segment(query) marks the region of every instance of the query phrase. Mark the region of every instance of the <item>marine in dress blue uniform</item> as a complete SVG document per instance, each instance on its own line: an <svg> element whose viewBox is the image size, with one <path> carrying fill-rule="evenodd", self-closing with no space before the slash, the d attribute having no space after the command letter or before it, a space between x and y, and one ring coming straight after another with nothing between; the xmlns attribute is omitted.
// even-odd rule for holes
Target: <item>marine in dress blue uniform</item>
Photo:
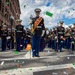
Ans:
<svg viewBox="0 0 75 75"><path fill-rule="evenodd" d="M56 51L57 44L56 46L57 43L56 42L57 31L56 28L53 28L52 40L52 49L54 49Z"/></svg>
<svg viewBox="0 0 75 75"><path fill-rule="evenodd" d="M45 32L43 36L41 37L40 42L40 52L44 52L43 51L45 47L46 35L46 29Z"/></svg>
<svg viewBox="0 0 75 75"><path fill-rule="evenodd" d="M12 31L8 30L8 36L9 38L7 40L7 45L8 49L11 49L11 32Z"/></svg>
<svg viewBox="0 0 75 75"><path fill-rule="evenodd" d="M74 26L72 29L72 37L71 41L72 47L72 51L74 51L75 49L75 23L73 24Z"/></svg>
<svg viewBox="0 0 75 75"><path fill-rule="evenodd" d="M49 32L48 36L47 40L48 38L48 47L51 48L52 46L52 28Z"/></svg>
<svg viewBox="0 0 75 75"><path fill-rule="evenodd" d="M24 39L23 44L23 48L26 48L26 30L24 30L23 35L23 41Z"/></svg>
<svg viewBox="0 0 75 75"><path fill-rule="evenodd" d="M54 45L53 46L55 51L57 51L58 45L57 34L57 27L53 28L53 39L54 37L53 41L54 43L53 42Z"/></svg>
<svg viewBox="0 0 75 75"><path fill-rule="evenodd" d="M44 34L45 30L44 32L45 29L44 24L44 20L43 17L40 23L39 23L37 27L34 31L34 33L32 39L32 56L35 57L39 57L39 53L40 49L39 51L40 47L40 39ZM34 23L37 22L35 21L41 17L39 16L41 11L41 9L37 8L35 10L36 17L34 19L33 17L32 24L34 28Z"/></svg>
<svg viewBox="0 0 75 75"><path fill-rule="evenodd" d="M12 32L11 37L11 49L14 49L14 32Z"/></svg>
<svg viewBox="0 0 75 75"><path fill-rule="evenodd" d="M64 44L65 46L64 47L69 50L70 48L71 38L70 40L71 32L71 28L70 27L66 30L65 35L65 39Z"/></svg>
<svg viewBox="0 0 75 75"><path fill-rule="evenodd" d="M65 29L63 26L63 21L60 21L60 25L61 26L57 27L58 37L58 51L62 52L63 43L64 39L63 41Z"/></svg>
<svg viewBox="0 0 75 75"><path fill-rule="evenodd" d="M3 25L1 32L2 44L2 51L5 51L6 49L7 39L8 33L7 26L5 25Z"/></svg>
<svg viewBox="0 0 75 75"><path fill-rule="evenodd" d="M21 47L23 46L22 42L23 36L24 28L21 24L22 20L18 20L18 25L16 27L16 51L20 51L19 52L21 51Z"/></svg>
<svg viewBox="0 0 75 75"><path fill-rule="evenodd" d="M14 32L11 32L11 30L8 31L8 36L9 38L7 40L7 47L10 49L14 49Z"/></svg>
<svg viewBox="0 0 75 75"><path fill-rule="evenodd" d="M0 49L2 44L1 36L1 32L2 26L0 26Z"/></svg>

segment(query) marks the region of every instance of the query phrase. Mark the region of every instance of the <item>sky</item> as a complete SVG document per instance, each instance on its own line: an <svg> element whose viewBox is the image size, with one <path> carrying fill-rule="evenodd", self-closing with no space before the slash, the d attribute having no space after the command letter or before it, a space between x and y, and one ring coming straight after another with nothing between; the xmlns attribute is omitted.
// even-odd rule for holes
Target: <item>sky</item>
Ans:
<svg viewBox="0 0 75 75"><path fill-rule="evenodd" d="M35 16L34 8L35 9L36 8L40 8L42 11L40 15L41 16L45 19L44 20L45 27L49 28L49 29L57 26L58 24L59 26L59 21L62 21L63 19L64 23L64 27L66 27L74 24L72 23L75 23L75 0L19 0L20 2L21 14L20 18L22 19L22 23L24 26L25 27L29 27L30 16L33 15L34 18ZM53 16L52 17L47 15L46 16L46 11L47 11L53 14Z"/></svg>

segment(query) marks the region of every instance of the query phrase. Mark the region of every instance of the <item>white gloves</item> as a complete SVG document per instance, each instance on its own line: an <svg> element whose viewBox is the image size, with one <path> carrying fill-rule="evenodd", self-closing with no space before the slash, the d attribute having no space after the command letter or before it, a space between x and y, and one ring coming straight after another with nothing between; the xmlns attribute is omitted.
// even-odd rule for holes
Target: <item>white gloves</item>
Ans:
<svg viewBox="0 0 75 75"><path fill-rule="evenodd" d="M8 35L7 40L12 38L9 36Z"/></svg>
<svg viewBox="0 0 75 75"><path fill-rule="evenodd" d="M41 37L43 37L45 32L45 30L43 30L42 33Z"/></svg>
<svg viewBox="0 0 75 75"><path fill-rule="evenodd" d="M29 24L32 24L32 20L31 21L30 19Z"/></svg>

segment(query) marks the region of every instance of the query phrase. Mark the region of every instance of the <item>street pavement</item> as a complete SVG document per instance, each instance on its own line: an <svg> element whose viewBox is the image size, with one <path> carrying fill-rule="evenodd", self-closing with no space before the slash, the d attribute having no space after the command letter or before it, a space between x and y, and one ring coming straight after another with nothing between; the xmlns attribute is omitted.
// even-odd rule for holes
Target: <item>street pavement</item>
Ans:
<svg viewBox="0 0 75 75"><path fill-rule="evenodd" d="M14 50L9 50L8 52L8 50L4 52L0 52L0 59L4 59L15 58L22 57L29 51L24 50L20 52L18 52Z"/></svg>
<svg viewBox="0 0 75 75"><path fill-rule="evenodd" d="M38 58L32 58L32 56L29 56L32 54L31 51L27 51L23 50L22 52L16 53L15 52L15 51L0 52L0 64L1 62L0 69L0 75L75 75L75 65L74 67L75 63L75 52L73 52L70 50L63 49L63 52L56 52L53 50L49 48L45 48L44 51L45 52L40 52L40 57Z"/></svg>
<svg viewBox="0 0 75 75"><path fill-rule="evenodd" d="M75 75L75 69L71 68L70 69L66 68L64 69L52 70L42 71L38 72L34 72L33 75Z"/></svg>

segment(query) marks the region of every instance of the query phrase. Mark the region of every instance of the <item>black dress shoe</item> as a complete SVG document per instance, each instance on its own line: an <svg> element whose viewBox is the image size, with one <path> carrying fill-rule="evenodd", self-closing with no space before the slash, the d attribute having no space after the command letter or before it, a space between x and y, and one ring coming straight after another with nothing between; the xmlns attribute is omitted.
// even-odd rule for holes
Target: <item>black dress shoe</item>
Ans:
<svg viewBox="0 0 75 75"><path fill-rule="evenodd" d="M35 55L32 55L32 57L35 57Z"/></svg>
<svg viewBox="0 0 75 75"><path fill-rule="evenodd" d="M3 52L5 52L5 50L0 51Z"/></svg>
<svg viewBox="0 0 75 75"><path fill-rule="evenodd" d="M18 52L22 52L17 50L16 50Z"/></svg>
<svg viewBox="0 0 75 75"><path fill-rule="evenodd" d="M39 56L34 56L37 57L41 57Z"/></svg>

